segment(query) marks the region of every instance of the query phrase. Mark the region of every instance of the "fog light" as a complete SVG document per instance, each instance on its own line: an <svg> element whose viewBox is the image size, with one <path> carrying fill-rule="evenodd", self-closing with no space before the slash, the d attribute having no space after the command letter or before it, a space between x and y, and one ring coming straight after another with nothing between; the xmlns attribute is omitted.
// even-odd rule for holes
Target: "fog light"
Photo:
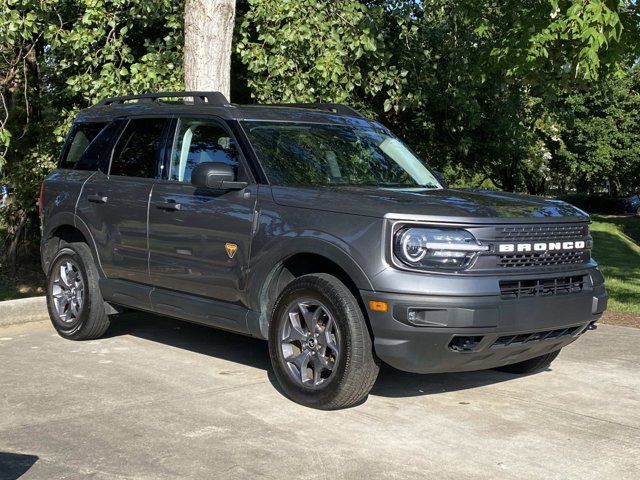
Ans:
<svg viewBox="0 0 640 480"><path fill-rule="evenodd" d="M407 309L407 321L416 326L433 326L440 327L447 326L447 310L441 309L428 309L411 307Z"/></svg>

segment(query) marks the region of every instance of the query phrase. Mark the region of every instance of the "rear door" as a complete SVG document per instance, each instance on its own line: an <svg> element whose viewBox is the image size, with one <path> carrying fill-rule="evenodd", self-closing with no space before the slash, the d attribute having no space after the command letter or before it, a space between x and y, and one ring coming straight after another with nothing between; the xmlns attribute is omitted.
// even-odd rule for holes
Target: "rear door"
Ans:
<svg viewBox="0 0 640 480"><path fill-rule="evenodd" d="M94 237L101 266L107 279L122 280L149 285L147 230L147 218L149 199L153 185L158 175L163 143L168 120L164 118L137 118L126 121L110 157L109 167L106 172L98 171L86 183L78 205L78 214L88 225Z"/></svg>
<svg viewBox="0 0 640 480"><path fill-rule="evenodd" d="M180 118L178 121L165 179L158 181L153 189L149 212L150 277L153 285L168 292L180 292L221 303L221 310L234 309L231 305L241 304L250 250L251 234L257 187L251 178L233 135L224 122L209 118ZM191 172L200 162L223 162L233 166L238 181L246 181L250 184L242 190L200 190L190 184ZM161 299L154 290L153 297L158 299L156 310L170 309L165 313L183 315L171 303L181 303L185 295L166 296Z"/></svg>

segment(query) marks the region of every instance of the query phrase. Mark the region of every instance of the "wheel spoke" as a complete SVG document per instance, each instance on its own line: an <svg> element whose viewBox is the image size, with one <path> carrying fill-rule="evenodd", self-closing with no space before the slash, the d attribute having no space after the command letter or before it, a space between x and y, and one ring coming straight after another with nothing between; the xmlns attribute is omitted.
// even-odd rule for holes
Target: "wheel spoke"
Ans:
<svg viewBox="0 0 640 480"><path fill-rule="evenodd" d="M319 384L322 380L322 371L327 369L326 368L319 354L313 357L313 381L315 385Z"/></svg>
<svg viewBox="0 0 640 480"><path fill-rule="evenodd" d="M325 368L325 369L330 370L332 371L335 367L335 361L331 359L327 359L327 358L323 356L323 360Z"/></svg>
<svg viewBox="0 0 640 480"><path fill-rule="evenodd" d="M68 273L67 264L64 264L60 266L60 272L59 279L63 286L67 289L71 288L71 284L68 278Z"/></svg>
<svg viewBox="0 0 640 480"><path fill-rule="evenodd" d="M57 311L61 319L65 321L67 320L69 309L69 300L67 297L63 297L58 300L57 307Z"/></svg>
<svg viewBox="0 0 640 480"><path fill-rule="evenodd" d="M78 319L82 310L84 299L84 283L79 268L70 260L66 260L61 262L54 271L51 288L51 296L57 315L61 321L70 322L75 319Z"/></svg>
<svg viewBox="0 0 640 480"><path fill-rule="evenodd" d="M318 330L318 322L319 320L325 312L322 306L318 306L314 312L311 318L311 322L313 327L311 331L314 332Z"/></svg>
<svg viewBox="0 0 640 480"><path fill-rule="evenodd" d="M299 374L300 381L304 384L308 382L309 378L308 379L307 373L309 362L311 357L311 353L307 350L303 350L302 352L287 359L286 360L293 364L297 367Z"/></svg>
<svg viewBox="0 0 640 480"><path fill-rule="evenodd" d="M333 317L329 315L327 315L327 321L325 325L324 331L327 332L331 332L334 327L335 324L334 323Z"/></svg>
<svg viewBox="0 0 640 480"><path fill-rule="evenodd" d="M307 304L303 303L298 303L298 308L304 320L306 328L310 332L314 332L313 312L310 311Z"/></svg>
<svg viewBox="0 0 640 480"><path fill-rule="evenodd" d="M333 352L336 356L339 352L337 344L336 344L334 339L333 334L332 334L328 332L324 332L324 342L327 348L333 351Z"/></svg>
<svg viewBox="0 0 640 480"><path fill-rule="evenodd" d="M72 299L70 303L70 311L73 318L77 318L78 316L79 311L77 301L76 299Z"/></svg>
<svg viewBox="0 0 640 480"><path fill-rule="evenodd" d="M282 341L292 342L297 341L301 343L306 341L306 333L300 322L298 313L293 312L289 312L289 330L286 336Z"/></svg>

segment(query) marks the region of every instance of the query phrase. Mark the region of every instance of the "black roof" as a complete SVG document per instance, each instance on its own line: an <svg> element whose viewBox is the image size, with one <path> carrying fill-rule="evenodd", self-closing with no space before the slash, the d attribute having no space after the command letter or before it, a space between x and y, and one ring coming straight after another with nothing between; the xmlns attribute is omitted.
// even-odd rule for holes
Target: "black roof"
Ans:
<svg viewBox="0 0 640 480"><path fill-rule="evenodd" d="M142 116L211 115L227 120L251 120L308 122L346 124L360 123L368 121L357 110L345 105L329 103L256 105L238 105L229 103L223 95L218 92L162 92L153 94L135 95L105 99L93 106L80 111L76 117L77 121L93 122L98 121L109 121L119 117ZM172 100L186 97L194 99L189 101L162 101L163 98Z"/></svg>

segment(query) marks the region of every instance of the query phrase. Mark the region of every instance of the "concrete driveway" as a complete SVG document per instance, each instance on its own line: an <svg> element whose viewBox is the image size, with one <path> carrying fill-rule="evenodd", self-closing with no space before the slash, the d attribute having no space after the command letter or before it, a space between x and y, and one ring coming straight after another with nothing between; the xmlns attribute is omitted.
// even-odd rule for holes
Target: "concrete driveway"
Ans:
<svg viewBox="0 0 640 480"><path fill-rule="evenodd" d="M566 348L549 371L523 378L491 371L420 376L384 368L372 394L364 404L346 411L322 412L301 407L284 398L275 385L269 366L266 343L181 322L137 314L118 320L104 340L78 343L60 339L46 321L0 328L0 479L46 479L191 478L302 478L306 479L433 478L637 478L640 467L640 329L603 326Z"/></svg>

